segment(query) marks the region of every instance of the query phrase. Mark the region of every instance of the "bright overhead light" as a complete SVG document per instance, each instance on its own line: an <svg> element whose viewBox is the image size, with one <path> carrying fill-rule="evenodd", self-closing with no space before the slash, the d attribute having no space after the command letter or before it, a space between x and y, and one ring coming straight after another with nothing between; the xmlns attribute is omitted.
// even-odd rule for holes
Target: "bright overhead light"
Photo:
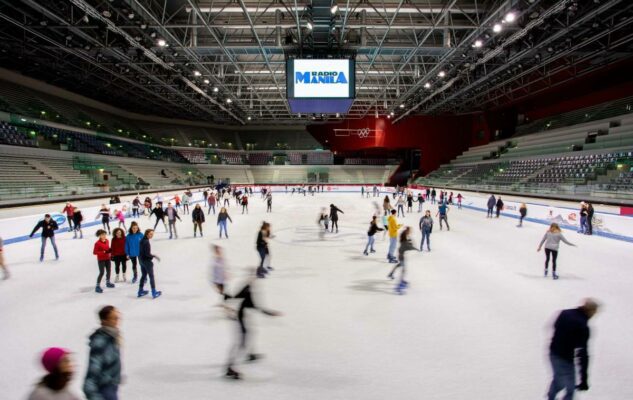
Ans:
<svg viewBox="0 0 633 400"><path fill-rule="evenodd" d="M218 87L214 87L213 90L213 92L217 93L219 90L219 88Z"/></svg>
<svg viewBox="0 0 633 400"><path fill-rule="evenodd" d="M431 86L432 85L428 82L427 81L424 85L424 88L429 89Z"/></svg>
<svg viewBox="0 0 633 400"><path fill-rule="evenodd" d="M332 14L336 14L336 13L338 10L338 4L337 6L336 4L331 7L331 12Z"/></svg>
<svg viewBox="0 0 633 400"><path fill-rule="evenodd" d="M473 45L473 47L478 48L482 47L483 45L483 41L479 39L475 40L475 41Z"/></svg>
<svg viewBox="0 0 633 400"><path fill-rule="evenodd" d="M338 118L340 117L340 113L337 113L335 114L337 119Z"/></svg>
<svg viewBox="0 0 633 400"><path fill-rule="evenodd" d="M129 19L133 19L135 18L135 14L133 13L129 13L128 16Z"/></svg>
<svg viewBox="0 0 633 400"><path fill-rule="evenodd" d="M402 109L405 108L405 104L401 103L403 104L401 104L398 106Z"/></svg>
<svg viewBox="0 0 633 400"><path fill-rule="evenodd" d="M502 25L499 23L497 23L493 25L493 32L498 33L502 31Z"/></svg>
<svg viewBox="0 0 633 400"><path fill-rule="evenodd" d="M104 10L102 13L103 16L107 18L109 18L113 15L112 14L109 10Z"/></svg>
<svg viewBox="0 0 633 400"><path fill-rule="evenodd" d="M391 115L387 115L387 118L390 119L391 119Z"/></svg>
<svg viewBox="0 0 633 400"><path fill-rule="evenodd" d="M311 22L307 22L306 27L310 30L314 29L313 28L313 26Z"/></svg>
<svg viewBox="0 0 633 400"><path fill-rule="evenodd" d="M514 21L515 21L516 15L512 12L508 12L505 17L504 20L506 22L510 23Z"/></svg>
<svg viewBox="0 0 633 400"><path fill-rule="evenodd" d="M390 111L390 115L393 116L396 114L392 111L391 113Z"/></svg>
<svg viewBox="0 0 633 400"><path fill-rule="evenodd" d="M202 81L206 84L209 84L210 83L209 79L205 79Z"/></svg>
<svg viewBox="0 0 633 400"><path fill-rule="evenodd" d="M232 101L229 97L228 99L227 97L226 102L228 104L232 103Z"/></svg>
<svg viewBox="0 0 633 400"><path fill-rule="evenodd" d="M193 72L194 76L198 77L202 75L201 74L199 71L196 70Z"/></svg>
<svg viewBox="0 0 633 400"><path fill-rule="evenodd" d="M250 121L252 119L251 116L248 116L247 119L248 120Z"/></svg>
<svg viewBox="0 0 633 400"><path fill-rule="evenodd" d="M446 73L444 71L440 71L438 74L438 77L442 78L445 77Z"/></svg>
<svg viewBox="0 0 633 400"><path fill-rule="evenodd" d="M159 39L157 42L158 46L163 47L165 47L167 43L166 42L164 39Z"/></svg>

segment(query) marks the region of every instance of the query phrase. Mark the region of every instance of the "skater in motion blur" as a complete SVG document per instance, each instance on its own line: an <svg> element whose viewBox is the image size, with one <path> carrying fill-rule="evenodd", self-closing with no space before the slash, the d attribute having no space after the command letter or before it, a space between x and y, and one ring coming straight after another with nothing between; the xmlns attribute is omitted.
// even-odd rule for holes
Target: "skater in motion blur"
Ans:
<svg viewBox="0 0 633 400"><path fill-rule="evenodd" d="M317 222L319 226L319 238L322 240L324 236L325 232L327 232L329 228L329 216L326 211L326 208L323 207L320 212L318 221Z"/></svg>
<svg viewBox="0 0 633 400"><path fill-rule="evenodd" d="M331 228L331 232L334 232L334 228L336 227L336 232L337 234L339 230L338 223L338 213L344 213L343 211L338 208L333 204L330 204L330 219L332 223Z"/></svg>
<svg viewBox="0 0 633 400"><path fill-rule="evenodd" d="M156 290L154 272L153 266L154 268L153 260L155 259L160 262L160 258L152 253L150 241L153 237L154 233L154 229L146 229L144 236L140 243L139 260L141 267L141 276L139 288L137 295L139 298L148 294L148 291L143 290L146 280L149 277L150 286L152 291L152 297L155 298L161 296L162 292Z"/></svg>
<svg viewBox="0 0 633 400"><path fill-rule="evenodd" d="M420 219L419 223L419 227L421 232L421 237L422 235L420 246L420 251L424 251L423 250L424 243L426 239L427 249L430 252L430 236L432 232L433 225L433 221L430 210L427 210L424 216Z"/></svg>
<svg viewBox="0 0 633 400"><path fill-rule="evenodd" d="M111 232L109 223L110 221L110 209L104 204L102 204L101 208L95 219L99 219L100 216L104 231L105 229L109 235Z"/></svg>
<svg viewBox="0 0 633 400"><path fill-rule="evenodd" d="M487 218L492 218L493 216L493 214L494 208L497 202L495 197L492 193L491 195L487 202Z"/></svg>
<svg viewBox="0 0 633 400"><path fill-rule="evenodd" d="M520 216L518 227L522 227L522 225L523 221L527 214L527 207L525 203L521 203L519 210Z"/></svg>
<svg viewBox="0 0 633 400"><path fill-rule="evenodd" d="M9 272L8 268L5 262L4 255L3 241L1 237L0 238L0 267L3 271L3 278L4 280L8 279L10 275Z"/></svg>
<svg viewBox="0 0 633 400"><path fill-rule="evenodd" d="M390 263L397 263L397 260L394 254L396 250L397 243L398 231L403 225L397 223L396 210L391 209L391 214L387 220L387 229L389 236L389 248L387 258Z"/></svg>
<svg viewBox="0 0 633 400"><path fill-rule="evenodd" d="M240 373L233 369L238 357L242 354L247 353L246 361L252 362L261 358L261 354L255 354L250 347L249 338L249 328L247 324L246 313L247 308L260 311L266 315L271 316L281 316L279 312L262 308L256 302L253 296L252 287L254 280L250 280L236 295L230 298L241 300L241 303L237 312L237 321L239 325L239 332L237 340L230 352L225 377L233 379L241 379Z"/></svg>
<svg viewBox="0 0 633 400"><path fill-rule="evenodd" d="M90 337L89 347L90 351L87 373L84 383L83 390L87 400L118 400L118 387L121 382L121 366L120 349L122 340L119 328L120 312L114 307L109 305L102 308L98 313L101 325Z"/></svg>
<svg viewBox="0 0 633 400"><path fill-rule="evenodd" d="M551 255L552 261L552 276L555 280L559 278L557 274L557 259L560 241L562 241L568 245L575 246L574 244L567 241L561 232L560 226L556 223L552 223L542 239L537 250L540 251L544 244L545 247L545 254L546 258L545 263L544 276L547 277L548 273L548 266Z"/></svg>
<svg viewBox="0 0 633 400"><path fill-rule="evenodd" d="M69 351L65 349L53 347L46 350L43 354L41 360L42 365L47 373L35 387L28 397L28 400L79 400L79 397L69 391L69 386L74 374L74 366L70 357Z"/></svg>
<svg viewBox="0 0 633 400"><path fill-rule="evenodd" d="M42 262L44 258L44 254L46 246L47 239L50 240L54 251L56 260L59 259L59 255L57 247L55 241L55 230L59 229L57 222L51 218L50 214L45 214L44 219L38 222L29 236L32 237L40 229L42 229L41 240L40 258L40 262Z"/></svg>
<svg viewBox="0 0 633 400"><path fill-rule="evenodd" d="M269 264L266 268L264 265L266 260L268 259L268 263L270 263L270 256L268 244L268 240L272 237L271 232L271 225L267 222L263 222L257 237L256 248L260 257L260 265L258 266L257 273L257 278L265 278L266 274L273 269Z"/></svg>
<svg viewBox="0 0 633 400"><path fill-rule="evenodd" d="M375 234L379 231L383 231L383 229L379 227L378 226L377 221L377 217L378 216L374 215L370 223L370 227L368 233L367 232L368 240L365 249L363 253L363 254L367 256L368 254L368 250L372 253L376 252L375 251L374 246L375 238Z"/></svg>
<svg viewBox="0 0 633 400"><path fill-rule="evenodd" d="M591 333L587 322L597 313L599 306L594 299L586 299L581 307L573 309L563 310L559 315L554 325L554 332L550 347L549 356L553 372L553 378L547 396L548 400L555 400L558 393L564 390L565 394L562 400L573 400L575 390L584 391L589 390L588 379L588 366L589 362L588 349L588 340ZM576 360L578 360L580 373L580 383L576 386Z"/></svg>
<svg viewBox="0 0 633 400"><path fill-rule="evenodd" d="M407 287L408 283L405 279L405 252L413 250L417 250L413 245L410 238L411 227L407 227L400 233L400 245L398 251L398 264L394 266L394 267L388 276L389 279L394 279L394 275L397 269L400 268L402 269L400 281L395 289L397 293L401 293Z"/></svg>

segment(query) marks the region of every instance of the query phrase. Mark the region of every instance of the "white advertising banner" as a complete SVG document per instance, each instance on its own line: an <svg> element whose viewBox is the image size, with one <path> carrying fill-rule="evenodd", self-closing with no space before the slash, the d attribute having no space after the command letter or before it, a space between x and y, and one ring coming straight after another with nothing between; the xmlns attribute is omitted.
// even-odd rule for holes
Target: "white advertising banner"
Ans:
<svg viewBox="0 0 633 400"><path fill-rule="evenodd" d="M342 59L328 59L324 60L316 59L296 59L294 62L294 98L301 98L325 99L338 98L350 98L352 92L350 89L350 60Z"/></svg>

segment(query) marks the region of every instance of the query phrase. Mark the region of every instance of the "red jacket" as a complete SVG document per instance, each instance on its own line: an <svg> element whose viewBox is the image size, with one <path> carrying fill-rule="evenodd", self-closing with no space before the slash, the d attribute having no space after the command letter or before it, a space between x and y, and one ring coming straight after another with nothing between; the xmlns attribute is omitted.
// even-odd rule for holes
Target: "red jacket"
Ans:
<svg viewBox="0 0 633 400"><path fill-rule="evenodd" d="M63 210L62 211L64 214L65 212L68 217L72 217L74 215L74 211L73 206L65 206Z"/></svg>
<svg viewBox="0 0 633 400"><path fill-rule="evenodd" d="M125 236L121 237L123 238L112 237L111 248L111 255L114 256L124 256L126 255L125 250Z"/></svg>
<svg viewBox="0 0 633 400"><path fill-rule="evenodd" d="M109 241L106 239L103 243L101 240L97 240L94 246L93 253L93 254L97 256L98 261L101 261L110 260L111 258Z"/></svg>

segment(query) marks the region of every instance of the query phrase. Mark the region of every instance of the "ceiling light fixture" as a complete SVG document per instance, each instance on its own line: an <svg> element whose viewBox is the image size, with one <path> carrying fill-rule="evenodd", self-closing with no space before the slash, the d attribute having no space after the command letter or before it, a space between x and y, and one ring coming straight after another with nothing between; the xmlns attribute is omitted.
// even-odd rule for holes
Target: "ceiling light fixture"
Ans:
<svg viewBox="0 0 633 400"><path fill-rule="evenodd" d="M442 78L445 77L446 73L444 71L440 71L438 74L438 77Z"/></svg>
<svg viewBox="0 0 633 400"><path fill-rule="evenodd" d="M167 43L166 42L164 39L159 39L157 42L158 46L161 47L165 47Z"/></svg>
<svg viewBox="0 0 633 400"><path fill-rule="evenodd" d="M497 23L493 25L493 32L498 33L502 31L502 25L499 23Z"/></svg>
<svg viewBox="0 0 633 400"><path fill-rule="evenodd" d="M514 12L508 12L505 17L504 20L505 22L510 23L514 22L516 18L516 14L515 16Z"/></svg>

